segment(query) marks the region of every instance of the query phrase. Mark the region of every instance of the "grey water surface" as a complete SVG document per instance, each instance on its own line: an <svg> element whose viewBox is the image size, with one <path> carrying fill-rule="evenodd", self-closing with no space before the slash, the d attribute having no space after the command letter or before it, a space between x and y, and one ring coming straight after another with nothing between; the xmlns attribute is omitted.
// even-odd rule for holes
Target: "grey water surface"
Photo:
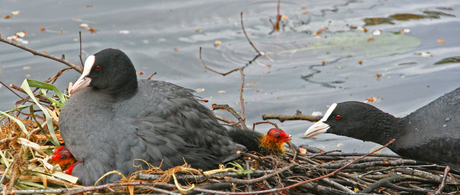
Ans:
<svg viewBox="0 0 460 195"><path fill-rule="evenodd" d="M152 79L163 80L201 91L196 94L209 101L208 108L213 104L228 104L240 112L239 95L241 75L236 72L224 77L205 69L199 58L199 48L202 47L202 57L207 66L223 72L244 66L245 82L244 89L245 115L248 124L262 121L262 114L294 114L298 110L307 115L318 111L324 113L331 103L351 100L364 101L370 97L376 98L374 105L397 116L404 116L444 94L460 86L460 65L458 61L460 49L460 2L452 0L401 0L338 1L334 0L309 1L281 0L280 13L283 17L280 32L273 32L273 27L269 20L276 21L277 1L210 0L194 1L159 0L113 1L106 0L96 1L83 0L43 1L5 0L0 3L0 34L4 38L25 30L25 46L60 57L63 53L70 62L80 65L78 32L82 30L83 60L89 55L108 47L121 49L128 54L138 70L144 73L138 78L146 78L154 72L158 72ZM0 42L0 81L6 84L21 85L25 78L43 81L65 68L64 64L36 56L7 44ZM303 133L313 123L306 121L287 121L283 123L272 120L293 137L293 142L298 145L306 144L327 150L340 149L349 152L368 152L375 144L332 135L322 135L309 139L303 139ZM18 98L1 85L0 90L0 110L4 111L13 108ZM56 86L62 90L79 77L79 73L69 69L56 82ZM267 55L253 60L257 55L241 31L240 12L243 12L245 30L256 47ZM216 111L216 114L235 120L227 111ZM270 125L259 125L258 130L263 132L269 129ZM215 41L221 41L221 45L215 46ZM406 28L405 33L398 33Z"/></svg>

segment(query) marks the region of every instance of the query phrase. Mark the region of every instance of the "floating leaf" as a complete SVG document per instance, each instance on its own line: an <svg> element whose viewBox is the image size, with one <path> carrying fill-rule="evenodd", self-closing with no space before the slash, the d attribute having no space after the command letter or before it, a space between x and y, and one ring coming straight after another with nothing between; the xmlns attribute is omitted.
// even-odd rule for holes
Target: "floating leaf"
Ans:
<svg viewBox="0 0 460 195"><path fill-rule="evenodd" d="M396 35L392 33L383 33L379 36L374 37L372 41L368 42L369 34L358 31L352 31L350 32L340 32L324 35L319 39L311 39L304 44L308 46L307 47L281 51L275 54L279 55L287 53L292 55L293 54L306 51L317 54L317 57L321 59L334 59L337 57L329 54L336 53L340 53L341 56L345 56L350 55L363 60L386 56L394 55L400 53L405 53L414 50L422 42L418 38L404 34Z"/></svg>
<svg viewBox="0 0 460 195"><path fill-rule="evenodd" d="M445 58L435 63L434 64L434 65L438 65L450 63L460 63L460 56L453 56L455 57L451 57Z"/></svg>
<svg viewBox="0 0 460 195"><path fill-rule="evenodd" d="M219 45L223 43L220 41L215 41L214 45L217 47Z"/></svg>
<svg viewBox="0 0 460 195"><path fill-rule="evenodd" d="M19 11L13 11L10 13L14 16L16 16L21 12Z"/></svg>

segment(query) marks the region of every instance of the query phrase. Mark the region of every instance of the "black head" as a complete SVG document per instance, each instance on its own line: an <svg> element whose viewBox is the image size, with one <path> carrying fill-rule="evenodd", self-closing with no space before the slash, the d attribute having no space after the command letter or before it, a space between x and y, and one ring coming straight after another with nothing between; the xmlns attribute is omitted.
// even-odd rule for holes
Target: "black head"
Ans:
<svg viewBox="0 0 460 195"><path fill-rule="evenodd" d="M387 143L387 136L391 136L391 132L397 124L397 121L395 117L371 105L361 102L351 101L335 104L333 104L328 110L323 118L308 129L305 133L305 137L311 137L325 132L351 137L358 139L380 143Z"/></svg>
<svg viewBox="0 0 460 195"><path fill-rule="evenodd" d="M136 71L131 61L127 55L120 50L116 49L112 49L105 49L93 55L89 56L85 62L84 69L82 76L78 79L73 87L70 91L71 95L86 87L91 87L93 90L113 96L118 97L128 97L134 94L137 89L137 80Z"/></svg>

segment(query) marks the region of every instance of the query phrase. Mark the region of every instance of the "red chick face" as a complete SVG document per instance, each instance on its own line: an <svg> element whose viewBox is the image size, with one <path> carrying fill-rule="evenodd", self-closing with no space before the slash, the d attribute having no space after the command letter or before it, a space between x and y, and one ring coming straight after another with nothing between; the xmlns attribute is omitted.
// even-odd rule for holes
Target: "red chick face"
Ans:
<svg viewBox="0 0 460 195"><path fill-rule="evenodd" d="M70 166L76 162L76 160L70 152L66 147L67 146L62 146L54 150L55 153L56 154L51 157L53 164L57 164L64 170L68 169Z"/></svg>
<svg viewBox="0 0 460 195"><path fill-rule="evenodd" d="M285 150L283 145L291 140L290 135L285 133L284 131L280 129L273 128L268 131L266 135L262 136L262 138L260 141L261 154L274 154L277 156L281 156L284 152Z"/></svg>
<svg viewBox="0 0 460 195"><path fill-rule="evenodd" d="M280 129L272 128L267 132L267 136L272 138L277 142L286 143L284 142L289 142L291 139L291 135L287 134L282 130Z"/></svg>

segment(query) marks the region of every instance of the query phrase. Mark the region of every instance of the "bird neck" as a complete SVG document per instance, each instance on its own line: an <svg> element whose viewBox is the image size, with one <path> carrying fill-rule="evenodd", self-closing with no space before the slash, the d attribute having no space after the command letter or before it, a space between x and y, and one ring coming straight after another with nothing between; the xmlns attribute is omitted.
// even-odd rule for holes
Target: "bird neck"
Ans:
<svg viewBox="0 0 460 195"><path fill-rule="evenodd" d="M128 99L135 95L137 93L138 87L138 83L137 79L134 79L134 81L128 81L121 86L118 87L114 89L110 89L110 95L114 98L119 100L122 99Z"/></svg>
<svg viewBox="0 0 460 195"><path fill-rule="evenodd" d="M388 115L380 117L380 122L379 122L375 124L380 124L373 128L375 129L368 131L371 132L379 132L379 135L371 135L365 136L371 139L365 141L370 141L383 145L387 144L390 140L400 137L404 129L405 125L403 118L395 117L393 115L387 114ZM390 147L391 149L391 144Z"/></svg>
<svg viewBox="0 0 460 195"><path fill-rule="evenodd" d="M348 125L342 125L338 127L328 130L329 133L351 137L365 141L369 141L377 143L382 145L387 143L391 140L397 137L402 127L401 118L394 117L394 116L388 113L383 112L377 109L372 109L365 112L365 118L358 121L349 121Z"/></svg>

